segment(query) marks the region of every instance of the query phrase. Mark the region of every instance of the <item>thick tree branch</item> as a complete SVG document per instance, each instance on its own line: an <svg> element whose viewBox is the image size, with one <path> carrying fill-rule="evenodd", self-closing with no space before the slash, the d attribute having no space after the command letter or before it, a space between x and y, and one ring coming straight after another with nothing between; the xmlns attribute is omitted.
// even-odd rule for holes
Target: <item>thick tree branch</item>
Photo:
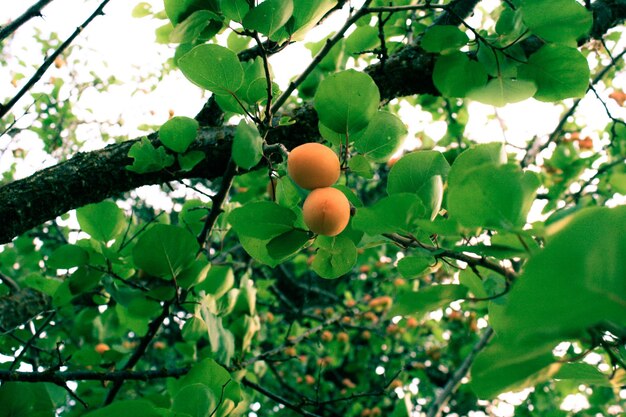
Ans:
<svg viewBox="0 0 626 417"><path fill-rule="evenodd" d="M185 367L181 368L141 371L133 371L125 370L105 372L89 371L52 371L28 372L4 370L0 370L0 381L5 382L28 382L32 383L41 382L48 382L58 384L63 384L68 381L119 381L121 382L129 380L147 381L155 379L167 378L171 377L178 378L187 374L190 368Z"/></svg>
<svg viewBox="0 0 626 417"><path fill-rule="evenodd" d="M103 9L110 0L104 0L94 12L79 26L76 29L44 62L37 70L35 73L22 88L19 92L4 105L0 104L0 118L4 117L14 105L18 102L20 98L34 86L37 81L42 77L49 67L53 64L55 60L94 19L98 16L103 14Z"/></svg>
<svg viewBox="0 0 626 417"><path fill-rule="evenodd" d="M0 27L0 41L1 41L9 36L25 23L31 19L35 17L41 16L41 10L47 5L54 0L40 0L32 6L16 19L2 27Z"/></svg>
<svg viewBox="0 0 626 417"><path fill-rule="evenodd" d="M185 178L197 178L214 179L222 176L229 160L233 128L229 127L202 128L191 149L205 151L206 159L190 172L179 171L176 166L158 172L140 175L124 169L131 161L127 156L128 151L135 141L130 141L110 146L99 151L77 154L71 159L0 188L0 217L4 220L0 226L0 243L7 243L13 238L44 222L75 208L112 197L144 185L157 184ZM417 46L407 46L388 58L383 66L380 62L364 70L374 79L380 90L382 100L388 100L397 97L419 94L440 95L431 80L436 55L427 53ZM294 110L292 117L296 123L289 126L283 126L272 129L268 136L268 143L282 143L289 149L302 143L318 140L317 115L311 106L305 105ZM599 0L596 7L607 7L612 10L610 22L617 22L626 17L626 8L614 0ZM455 3L467 5L475 4L477 0L465 0ZM607 13L597 14L596 19L607 19ZM149 137L157 144L156 134Z"/></svg>

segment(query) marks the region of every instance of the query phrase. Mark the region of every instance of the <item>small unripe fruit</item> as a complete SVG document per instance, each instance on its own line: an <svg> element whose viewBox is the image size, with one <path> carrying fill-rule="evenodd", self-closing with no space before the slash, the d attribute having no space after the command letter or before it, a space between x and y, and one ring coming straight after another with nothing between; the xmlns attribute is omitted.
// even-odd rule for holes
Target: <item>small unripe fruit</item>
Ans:
<svg viewBox="0 0 626 417"><path fill-rule="evenodd" d="M333 340L333 335L330 331L326 330L322 332L321 336L321 340L325 342L329 342Z"/></svg>
<svg viewBox="0 0 626 417"><path fill-rule="evenodd" d="M296 349L293 347L287 347L284 352L287 356L291 356L292 357L297 355Z"/></svg>
<svg viewBox="0 0 626 417"><path fill-rule="evenodd" d="M97 353L101 355L105 353L106 351L110 350L110 348L107 344L103 343L98 343L94 348Z"/></svg>
<svg viewBox="0 0 626 417"><path fill-rule="evenodd" d="M153 345L154 349L158 350L162 350L166 349L167 345L162 341L155 341Z"/></svg>
<svg viewBox="0 0 626 417"><path fill-rule="evenodd" d="M344 194L340 191L334 188L327 187L313 190L306 199L303 205L303 215L305 224L316 234L330 236L335 236L342 232L348 224L350 217L350 203Z"/></svg>
<svg viewBox="0 0 626 417"><path fill-rule="evenodd" d="M315 384L315 380L316 381L314 377L308 374L306 376L305 374L304 380L307 385L311 385Z"/></svg>
<svg viewBox="0 0 626 417"><path fill-rule="evenodd" d="M344 332L339 332L337 335L337 340L342 343L346 343L349 341L349 337L348 333Z"/></svg>
<svg viewBox="0 0 626 417"><path fill-rule="evenodd" d="M318 188L330 187L337 181L340 175L340 163L338 158L334 151L324 145L317 143L306 143L295 148L289 153L287 167L288 173L292 180L301 187L310 190Z"/></svg>

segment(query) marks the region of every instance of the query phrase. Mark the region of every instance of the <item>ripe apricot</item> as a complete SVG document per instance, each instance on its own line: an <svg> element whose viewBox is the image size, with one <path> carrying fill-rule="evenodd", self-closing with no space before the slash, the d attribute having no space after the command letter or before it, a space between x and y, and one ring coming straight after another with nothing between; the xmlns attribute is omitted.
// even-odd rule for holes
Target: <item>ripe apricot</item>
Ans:
<svg viewBox="0 0 626 417"><path fill-rule="evenodd" d="M337 181L340 175L340 163L338 158L334 151L324 145L317 143L306 143L295 148L289 153L287 165L287 171L292 180L301 187L310 190L318 188L330 187Z"/></svg>
<svg viewBox="0 0 626 417"><path fill-rule="evenodd" d="M97 353L101 355L105 353L106 351L110 350L110 347L105 343L98 343L94 348Z"/></svg>
<svg viewBox="0 0 626 417"><path fill-rule="evenodd" d="M348 224L350 217L350 204L348 200L342 192L334 188L327 187L313 190L306 199L303 205L303 215L305 224L315 233L328 236L335 236L342 232Z"/></svg>

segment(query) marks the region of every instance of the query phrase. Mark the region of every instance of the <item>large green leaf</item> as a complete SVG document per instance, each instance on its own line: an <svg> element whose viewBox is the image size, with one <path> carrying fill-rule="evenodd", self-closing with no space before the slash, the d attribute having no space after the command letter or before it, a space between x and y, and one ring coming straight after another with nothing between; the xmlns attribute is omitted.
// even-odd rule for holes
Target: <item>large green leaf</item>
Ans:
<svg viewBox="0 0 626 417"><path fill-rule="evenodd" d="M577 40L587 35L592 26L593 20L592 12L588 10L582 5L575 0L552 0L548 1L540 0L524 0L520 9L523 20L527 27L536 35L549 42L565 43L575 46Z"/></svg>
<svg viewBox="0 0 626 417"><path fill-rule="evenodd" d="M173 43L192 43L202 34L206 27L214 21L219 21L220 17L211 11L205 10L199 10L194 12L182 22L175 26L174 30L170 33L169 40Z"/></svg>
<svg viewBox="0 0 626 417"><path fill-rule="evenodd" d="M186 77L195 84L205 89L213 92L217 94L226 95L232 94L243 84L244 74L243 68L236 54L227 48L213 44L203 44L195 47L178 60L178 66Z"/></svg>
<svg viewBox="0 0 626 417"><path fill-rule="evenodd" d="M0 387L0 417L55 417L54 406L44 384L21 383L13 382L4 382Z"/></svg>
<svg viewBox="0 0 626 417"><path fill-rule="evenodd" d="M471 387L478 397L484 399L491 399L504 392L521 390L547 380L553 376L559 369L559 364L555 364L551 347L542 344L534 345L513 346L502 343L497 336L488 347L477 355L471 368Z"/></svg>
<svg viewBox="0 0 626 417"><path fill-rule="evenodd" d="M529 172L522 172L518 166L510 164L504 165L483 164L466 172L463 177L455 176L455 180L449 182L448 209L451 218L456 219L462 225L469 228L480 227L508 230L521 229L525 224L527 214L533 202L536 191L540 184L536 174Z"/></svg>
<svg viewBox="0 0 626 417"><path fill-rule="evenodd" d="M184 386L173 399L172 410L178 413L183 413L193 417L209 417L216 408L218 399L211 390L206 385L199 383Z"/></svg>
<svg viewBox="0 0 626 417"><path fill-rule="evenodd" d="M122 233L126 226L126 220L123 212L113 201L104 201L99 203L87 205L80 208L76 211L77 219L82 230L92 236L92 238L105 242L118 238L120 233Z"/></svg>
<svg viewBox="0 0 626 417"><path fill-rule="evenodd" d="M421 45L424 50L428 52L441 53L456 51L466 44L469 40L468 36L457 26L447 25L437 25L430 28L425 32L421 40Z"/></svg>
<svg viewBox="0 0 626 417"><path fill-rule="evenodd" d="M70 244L65 244L54 250L50 255L46 263L49 268L58 269L68 269L87 264L89 261L89 254L86 250L79 246Z"/></svg>
<svg viewBox="0 0 626 417"><path fill-rule="evenodd" d="M100 409L84 414L85 417L101 417L122 416L124 415L136 417L159 417L160 415L156 410L153 404L146 400L121 400L115 402L112 404Z"/></svg>
<svg viewBox="0 0 626 417"><path fill-rule="evenodd" d="M176 277L179 273L193 261L199 248L196 238L187 230L173 225L157 224L141 234L133 250L133 259L136 266L141 269L152 275L164 278Z"/></svg>
<svg viewBox="0 0 626 417"><path fill-rule="evenodd" d="M221 12L229 19L241 23L246 15L250 9L250 3L246 0L220 0L220 4Z"/></svg>
<svg viewBox="0 0 626 417"><path fill-rule="evenodd" d="M426 217L433 219L437 214L441 207L443 196L443 183L446 179L450 168L448 163L444 156L438 151L418 151L407 154L394 164L389 174L387 185L387 191L390 195L398 193L414 193L418 195L427 210Z"/></svg>
<svg viewBox="0 0 626 417"><path fill-rule="evenodd" d="M199 291L203 290L209 294L213 294L216 299L217 299L224 295L232 288L235 282L233 270L229 266L221 265L212 265L204 281L195 287Z"/></svg>
<svg viewBox="0 0 626 417"><path fill-rule="evenodd" d="M311 29L316 26L320 19L331 9L337 4L337 0L308 0L306 1L294 1L294 7L291 19L287 23L284 27L276 31L272 37L275 39L283 39L289 37L291 41L299 41L303 40L307 32Z"/></svg>
<svg viewBox="0 0 626 417"><path fill-rule="evenodd" d="M349 272L356 262L357 256L356 246L351 239L342 235L332 237L318 236L316 243L319 248L311 266L316 273L323 278L330 279L337 278Z"/></svg>
<svg viewBox="0 0 626 417"><path fill-rule="evenodd" d="M408 193L398 193L378 200L375 205L369 208L365 207L357 209L356 215L354 216L352 225L355 229L360 230L370 235L374 235L386 233L410 233L414 232L416 228L415 221L420 218L424 217L426 210L420 199L416 194Z"/></svg>
<svg viewBox="0 0 626 417"><path fill-rule="evenodd" d="M163 144L165 146L175 152L181 153L185 152L191 143L195 140L199 126L197 121L188 117L180 116L176 116L166 122L159 130L159 139Z"/></svg>
<svg viewBox="0 0 626 417"><path fill-rule="evenodd" d="M277 260L281 260L299 251L310 239L309 233L306 231L298 229L293 229L282 234L270 240L267 245L267 250L269 255Z"/></svg>
<svg viewBox="0 0 626 417"><path fill-rule="evenodd" d="M589 327L602 322L611 322L621 325L626 325L626 263L623 258L626 251L626 236L622 226L626 224L626 205L615 208L588 208L562 220L562 229L548 237L544 250L531 257L524 271L508 295L508 300L499 318L498 332L516 342L526 338L552 340L555 344L564 339L581 334Z"/></svg>
<svg viewBox="0 0 626 417"><path fill-rule="evenodd" d="M255 31L270 37L277 31L286 24L292 15L294 8L294 2L291 0L266 0L266 1L251 9L246 15L243 20L243 26L247 29Z"/></svg>
<svg viewBox="0 0 626 417"><path fill-rule="evenodd" d="M489 81L486 85L473 90L469 91L467 95L470 99L486 104L500 107L510 103L515 103L529 98L533 96L537 90L535 82L526 80L520 80L504 77L498 77Z"/></svg>
<svg viewBox="0 0 626 417"><path fill-rule="evenodd" d="M547 44L530 56L528 62L519 68L519 77L533 81L537 87L535 98L542 101L556 101L568 98L584 96L588 88L590 72L586 58L576 49L554 44Z"/></svg>
<svg viewBox="0 0 626 417"><path fill-rule="evenodd" d="M294 222L296 221L296 214L291 210L272 202L254 202L233 210L227 219L239 236L244 236L259 239L270 239L288 231L293 229Z"/></svg>
<svg viewBox="0 0 626 417"><path fill-rule="evenodd" d="M555 379L566 380L572 380L579 384L608 386L609 387L612 385L608 375L601 372L596 366L586 363L566 363L561 366L559 370L554 376Z"/></svg>
<svg viewBox="0 0 626 417"><path fill-rule="evenodd" d="M463 152L455 159L453 164L449 173L449 182L452 183L462 180L467 177L470 171L484 164L501 165L507 163L507 156L503 144L498 142L489 143L476 145Z"/></svg>
<svg viewBox="0 0 626 417"><path fill-rule="evenodd" d="M355 147L357 151L363 154L372 160L380 162L385 161L397 151L407 133L407 129L403 122L398 117L391 113L384 111L380 111L375 114L366 128L355 136Z"/></svg>
<svg viewBox="0 0 626 417"><path fill-rule="evenodd" d="M217 0L164 0L164 6L166 14L174 26L181 22L195 11L203 9L214 11L218 10Z"/></svg>
<svg viewBox="0 0 626 417"><path fill-rule="evenodd" d="M487 73L482 64L476 61L470 60L465 53L455 52L448 55L442 55L437 58L433 72L433 81L438 90L445 96L450 97L464 97L469 91L484 86L487 82Z"/></svg>
<svg viewBox="0 0 626 417"><path fill-rule="evenodd" d="M333 74L323 80L319 86L314 99L314 106L318 114L321 123L336 132L344 134L357 132L367 126L376 113L380 102L380 96L378 88L371 77L365 73L352 70L349 70Z"/></svg>
<svg viewBox="0 0 626 417"><path fill-rule="evenodd" d="M257 165L263 156L263 141L255 125L248 123L244 120L242 120L237 127L233 141L232 150L232 157L235 163L240 167L244 169L249 169Z"/></svg>
<svg viewBox="0 0 626 417"><path fill-rule="evenodd" d="M430 311L436 310L448 304L453 301L466 297L468 290L465 286L452 284L448 285L439 285L426 287L417 291L409 291L401 292L396 298L389 313L390 316L399 315L408 315L415 314L422 315Z"/></svg>

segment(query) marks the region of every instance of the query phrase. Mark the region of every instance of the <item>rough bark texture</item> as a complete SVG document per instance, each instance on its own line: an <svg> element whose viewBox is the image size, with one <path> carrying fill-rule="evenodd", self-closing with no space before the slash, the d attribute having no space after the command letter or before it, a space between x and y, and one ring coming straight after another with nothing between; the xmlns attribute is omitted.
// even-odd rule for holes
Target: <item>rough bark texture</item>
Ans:
<svg viewBox="0 0 626 417"><path fill-rule="evenodd" d="M0 243L8 243L13 238L42 223L75 208L109 198L144 185L157 184L185 178L205 178L211 180L221 176L229 159L233 127L203 127L192 148L204 151L208 157L191 172L180 172L174 167L158 172L140 175L126 170L125 166L132 162L126 155L136 140L108 146L102 150L86 153L79 153L67 161L41 171L27 178L13 182L0 188ZM384 67L380 63L367 67L366 71L376 82L384 100L417 94L439 94L431 80L436 55L427 53L417 46L407 46L388 58ZM289 150L301 143L319 140L317 125L317 114L309 104L291 111L296 124L274 128L267 137L270 143L282 142ZM597 39L626 17L626 0L604 0L593 3L594 21L592 36ZM219 124L220 120L204 120L205 124ZM468 4L476 4L476 0L469 0ZM153 133L151 140L158 141Z"/></svg>

